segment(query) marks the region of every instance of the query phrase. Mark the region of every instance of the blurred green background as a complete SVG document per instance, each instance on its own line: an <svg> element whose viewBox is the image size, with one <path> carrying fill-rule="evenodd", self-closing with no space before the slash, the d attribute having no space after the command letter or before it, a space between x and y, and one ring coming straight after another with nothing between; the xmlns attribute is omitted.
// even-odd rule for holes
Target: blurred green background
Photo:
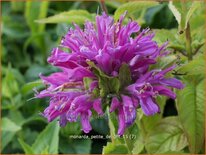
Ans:
<svg viewBox="0 0 206 155"><path fill-rule="evenodd" d="M62 37L72 25L73 21L81 25L86 20L94 21L97 13L101 14L102 10L99 1L95 2L85 2L81 1L69 2L46 1L42 2L35 1L25 2L20 2L13 1L9 2L1 2L1 13L2 17L1 28L1 36L2 40L1 47L2 79L2 98L1 102L2 130L2 153L49 153L82 153L86 154L93 153L102 153L103 146L105 146L110 139L75 139L70 137L70 135L85 135L81 130L80 123L70 123L64 128L60 129L55 121L49 125L46 119L39 115L49 103L49 99L33 99L34 95L33 87L39 90L43 87L39 79L39 74L48 75L53 72L57 71L57 68L53 67L47 63L46 59L50 54L52 48L58 46ZM184 45L169 36L178 33L178 24L173 14L168 7L168 2L162 2L157 5L133 6L132 10L128 17L138 21L143 28L149 27L158 31L164 29L156 39L160 43L164 42L168 39L175 45L179 44L180 46L173 46L173 51L176 52ZM100 119L91 119L93 130L88 135L89 137L93 135L109 135L109 130L107 117ZM106 1L106 6L110 15L118 16L122 11L120 6L124 5L128 1L117 1ZM164 105L163 117L172 116L177 116L177 111L174 100L168 99ZM204 22L204 12L199 10L196 14L196 27ZM201 34L194 45L194 48L199 45L204 36ZM66 11L63 17L53 15ZM180 53L182 60L185 60L184 56ZM50 18L44 19L49 16L54 16L54 18ZM194 32L194 35L199 34L199 32Z"/></svg>

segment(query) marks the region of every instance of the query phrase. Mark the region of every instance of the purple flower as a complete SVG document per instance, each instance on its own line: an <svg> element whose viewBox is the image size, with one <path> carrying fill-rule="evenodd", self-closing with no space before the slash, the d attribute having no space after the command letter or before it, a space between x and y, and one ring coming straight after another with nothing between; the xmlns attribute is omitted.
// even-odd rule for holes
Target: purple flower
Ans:
<svg viewBox="0 0 206 155"><path fill-rule="evenodd" d="M47 61L52 65L57 67L62 71L52 74L47 77L40 75L42 81L49 87L35 95L39 98L50 97L50 105L44 110L43 114L50 122L58 117L60 125L64 126L69 122L81 121L83 131L87 133L91 130L90 119L94 111L99 115L103 115L105 111L103 107L109 106L109 113L115 112L118 117L119 124L118 135L124 134L125 129L133 124L136 118L136 114L137 108L141 108L146 116L153 115L160 112L160 108L156 100L156 96L163 95L175 99L177 95L167 87L182 89L184 86L180 81L174 78L166 78L166 74L175 68L175 65L163 70L161 69L149 70L150 65L157 63L157 59L168 54L166 50L167 42L159 47L155 41L153 41L154 34L147 29L141 30L140 26L134 21L129 21L128 25L123 25L122 22L126 14L122 15L118 21L115 23L113 18L104 14L96 17L96 24L87 21L82 30L78 25L74 25L74 30L72 27L62 40L60 48L54 48L51 55ZM64 52L61 47L68 48L71 52Z"/></svg>

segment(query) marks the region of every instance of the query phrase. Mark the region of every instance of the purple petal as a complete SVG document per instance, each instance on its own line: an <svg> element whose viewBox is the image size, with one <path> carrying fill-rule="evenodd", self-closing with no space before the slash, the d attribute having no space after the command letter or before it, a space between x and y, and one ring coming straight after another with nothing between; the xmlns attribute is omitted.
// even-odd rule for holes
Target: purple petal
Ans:
<svg viewBox="0 0 206 155"><path fill-rule="evenodd" d="M100 115L104 115L103 114L101 103L101 99L99 98L95 100L94 99L93 106L94 110Z"/></svg>
<svg viewBox="0 0 206 155"><path fill-rule="evenodd" d="M63 72L56 72L58 73L54 73L49 76L46 77L40 74L41 75L39 75L41 79L42 79L45 84L49 84L56 85L56 86L64 84L64 83L69 81L67 73Z"/></svg>
<svg viewBox="0 0 206 155"><path fill-rule="evenodd" d="M118 135L121 135L119 136L123 135L126 127L125 121L125 117L123 109L123 107L120 107L118 111L118 125L119 123L118 131Z"/></svg>
<svg viewBox="0 0 206 155"><path fill-rule="evenodd" d="M85 133L89 133L92 129L89 119L91 116L91 111L86 112L88 113L82 113L81 116L81 120L82 128Z"/></svg>
<svg viewBox="0 0 206 155"><path fill-rule="evenodd" d="M67 122L67 119L65 114L61 114L63 115L60 115L60 118L59 123L61 127L62 127L66 126Z"/></svg>
<svg viewBox="0 0 206 155"><path fill-rule="evenodd" d="M155 103L151 97L147 97L145 98L140 98L140 104L143 111L145 115L150 116L148 115L153 115L160 112L160 110L159 106Z"/></svg>
<svg viewBox="0 0 206 155"><path fill-rule="evenodd" d="M120 105L120 103L117 97L113 97L112 100L109 112L112 112L116 110Z"/></svg>
<svg viewBox="0 0 206 155"><path fill-rule="evenodd" d="M125 122L127 127L133 124L136 118L136 109L133 107L124 107Z"/></svg>
<svg viewBox="0 0 206 155"><path fill-rule="evenodd" d="M155 92L156 90L159 94L167 96L173 99L177 98L176 97L176 94L174 92L167 88L163 86L154 86L153 88Z"/></svg>
<svg viewBox="0 0 206 155"><path fill-rule="evenodd" d="M176 79L177 78L170 78L166 79L163 79L158 82L160 83L167 86L173 87L179 89L183 89L185 87L184 84L183 85L181 81Z"/></svg>

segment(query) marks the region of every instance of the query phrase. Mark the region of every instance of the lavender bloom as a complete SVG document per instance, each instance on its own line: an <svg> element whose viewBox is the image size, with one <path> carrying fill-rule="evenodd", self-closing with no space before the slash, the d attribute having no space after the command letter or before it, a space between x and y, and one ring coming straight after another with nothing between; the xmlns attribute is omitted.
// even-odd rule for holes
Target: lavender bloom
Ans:
<svg viewBox="0 0 206 155"><path fill-rule="evenodd" d="M123 25L122 22L126 14L122 15L118 21L115 23L113 18L104 14L96 17L96 25L90 22L86 22L83 30L76 24L74 29L71 28L62 40L60 47L68 48L71 52L65 52L59 48L53 49L52 53L48 60L50 64L59 68L62 72L54 73L47 77L39 75L48 88L35 95L39 98L50 97L50 104L42 114L50 121L58 117L60 125L64 126L69 122L76 122L80 118L83 131L87 134L91 129L90 120L93 109L99 115L103 115L105 111L105 106L109 106L109 113L115 112L118 116L119 125L118 134L120 135L124 134L125 129L133 124L136 118L136 109L141 107L145 115L149 116L160 112L160 108L154 99L159 95L163 95L175 99L177 95L167 87L182 89L184 86L180 81L174 78L166 78L165 75L170 71L174 69L175 65L163 70L159 69L153 70L149 70L149 66L156 63L157 58L165 56L168 52L166 49L167 42L159 47L156 42L152 40L154 36L148 29L140 30L140 26L134 21L129 21L128 25ZM130 75L122 75L125 76L131 76L129 83L120 80L120 71L123 64L127 65ZM111 85L110 81L115 82L115 85ZM133 33L136 37L130 37ZM120 87L116 86L120 83Z"/></svg>

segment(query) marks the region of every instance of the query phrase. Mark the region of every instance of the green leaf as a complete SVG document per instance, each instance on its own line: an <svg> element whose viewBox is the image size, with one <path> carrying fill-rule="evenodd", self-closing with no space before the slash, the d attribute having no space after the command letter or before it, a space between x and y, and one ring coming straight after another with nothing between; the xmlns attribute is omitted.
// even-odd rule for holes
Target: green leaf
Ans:
<svg viewBox="0 0 206 155"><path fill-rule="evenodd" d="M21 139L19 138L18 140L23 149L26 155L27 154L34 154L34 151L31 146L30 146Z"/></svg>
<svg viewBox="0 0 206 155"><path fill-rule="evenodd" d="M144 142L142 136L139 136L138 139L137 138L134 144L134 147L132 151L133 154L138 154L142 152L144 148ZM142 138L139 138L140 137Z"/></svg>
<svg viewBox="0 0 206 155"><path fill-rule="evenodd" d="M132 81L130 69L128 65L124 63L123 63L119 70L119 76L118 76L120 83L120 89L122 89L129 85L131 82Z"/></svg>
<svg viewBox="0 0 206 155"><path fill-rule="evenodd" d="M9 115L8 115L10 119L20 126L22 126L25 122L26 121L23 116L21 112L19 111L21 110L18 110L14 109L16 110L11 109L9 112Z"/></svg>
<svg viewBox="0 0 206 155"><path fill-rule="evenodd" d="M56 15L41 19L37 20L36 21L36 22L41 23L51 23L49 24L54 23L73 23L73 22L77 24L82 24L86 21L89 20L87 21L92 21L93 19L93 15L88 12L85 10L71 10L69 11L60 13Z"/></svg>
<svg viewBox="0 0 206 155"><path fill-rule="evenodd" d="M11 3L10 1L11 5L12 11L19 12L21 12L24 8L24 2L11 1Z"/></svg>
<svg viewBox="0 0 206 155"><path fill-rule="evenodd" d="M3 78L2 83L2 95L11 99L11 98L19 92L19 87L14 75L11 70L11 68L10 66L7 70L6 76Z"/></svg>
<svg viewBox="0 0 206 155"><path fill-rule="evenodd" d="M194 75L199 75L204 76L205 74L204 69L205 71L205 64L204 55L202 54L200 55L193 60L188 63L181 66L176 70L181 73L185 73L187 76Z"/></svg>
<svg viewBox="0 0 206 155"><path fill-rule="evenodd" d="M46 17L47 13L48 5L49 5L49 1L38 2L32 1L28 1L26 2L25 13L25 18L31 30L32 34L33 35L39 32L43 32L44 31L45 25L39 25L36 23L34 21L40 18L42 18Z"/></svg>
<svg viewBox="0 0 206 155"><path fill-rule="evenodd" d="M107 124L108 124L107 120L104 118L100 118L96 119L93 119L91 123L92 127L92 129L100 134L107 135L108 135L109 131L109 128Z"/></svg>
<svg viewBox="0 0 206 155"><path fill-rule="evenodd" d="M158 2L150 1L151 2L141 1L135 2L135 1L133 2L129 2L124 4L117 8L116 12L115 10L114 19L117 20L118 20L122 14L126 11L128 11L128 15L132 17L135 17L135 19L138 19L136 18L138 16L140 20L143 20L143 16L142 16L145 10L158 4Z"/></svg>
<svg viewBox="0 0 206 155"><path fill-rule="evenodd" d="M2 151L12 139L16 133L17 132L22 128L13 122L13 121L6 117L3 117L1 121L2 133L2 138L1 136L2 142L2 149L1 147Z"/></svg>
<svg viewBox="0 0 206 155"><path fill-rule="evenodd" d="M101 154L127 154L128 152L126 146L123 144L118 144L116 145L113 143L108 142L106 146L103 147L103 153Z"/></svg>
<svg viewBox="0 0 206 155"><path fill-rule="evenodd" d="M143 136L145 136L154 129L157 124L162 118L162 116L165 104L166 104L166 97L162 96L158 96L156 99L156 103L159 105L161 113L156 114L152 116L147 116L143 114L142 118L140 119L142 120L136 120L136 122L139 126L142 133L143 131ZM143 113L142 111L141 109L141 113Z"/></svg>
<svg viewBox="0 0 206 155"><path fill-rule="evenodd" d="M27 83L24 85L23 86L21 89L21 93L24 95L28 94L29 92L33 92L33 89L37 87L42 87L43 85L41 80L37 80L32 82Z"/></svg>
<svg viewBox="0 0 206 155"><path fill-rule="evenodd" d="M94 63L95 62L89 61L87 62L89 66L93 69L93 73L98 77L98 82L100 90L100 96L102 97L106 97L108 94L113 93L118 93L120 88L120 82L118 78L116 77L111 77L107 75L98 68Z"/></svg>
<svg viewBox="0 0 206 155"><path fill-rule="evenodd" d="M188 145L188 143L185 135L181 125L177 117L166 117L156 124L156 125L153 129L148 135L147 137L145 146L148 153L164 153L168 151L179 151L181 150Z"/></svg>
<svg viewBox="0 0 206 155"><path fill-rule="evenodd" d="M48 125L39 135L32 146L32 148L36 154L40 153L44 150L46 146L49 146L48 153L51 154L57 154L58 152L59 135L59 127L60 129L58 122L56 121L54 121Z"/></svg>
<svg viewBox="0 0 206 155"><path fill-rule="evenodd" d="M60 138L60 143L59 148L61 153L68 154L89 154L91 149L91 139L70 139Z"/></svg>
<svg viewBox="0 0 206 155"><path fill-rule="evenodd" d="M204 142L204 127L205 121L204 123L205 107L205 103L204 105L205 98L204 77L200 76L201 75L198 75L194 76L189 76L183 81L186 86L183 90L177 91L177 106L179 117L180 120L184 128L184 133L185 131L189 144L189 149L191 153L199 153ZM196 69L200 66L197 66Z"/></svg>
<svg viewBox="0 0 206 155"><path fill-rule="evenodd" d="M65 137L67 137L71 135L80 135L82 133L80 123L78 122L71 122L66 125L66 126L61 128L60 131L61 135Z"/></svg>
<svg viewBox="0 0 206 155"><path fill-rule="evenodd" d="M187 28L189 21L191 17L194 13L200 6L201 2L189 2L183 3L185 2L180 2L170 1L169 3L169 7L172 12L174 15L179 25L179 31L183 31Z"/></svg>
<svg viewBox="0 0 206 155"><path fill-rule="evenodd" d="M193 2L189 10L186 15L185 28L186 30L187 26L187 22L188 24L191 17L194 13L196 10L197 9L200 7L201 2L196 1L198 2ZM203 3L203 5L204 5L204 4Z"/></svg>
<svg viewBox="0 0 206 155"><path fill-rule="evenodd" d="M178 6L176 4L175 6L176 2L174 5L174 2L170 1L168 7L169 5L169 8L172 12L176 19L179 25L181 25L182 19L182 17L181 12L182 14L181 10L181 6L179 7L178 8L179 4ZM180 3L179 1L178 3Z"/></svg>

